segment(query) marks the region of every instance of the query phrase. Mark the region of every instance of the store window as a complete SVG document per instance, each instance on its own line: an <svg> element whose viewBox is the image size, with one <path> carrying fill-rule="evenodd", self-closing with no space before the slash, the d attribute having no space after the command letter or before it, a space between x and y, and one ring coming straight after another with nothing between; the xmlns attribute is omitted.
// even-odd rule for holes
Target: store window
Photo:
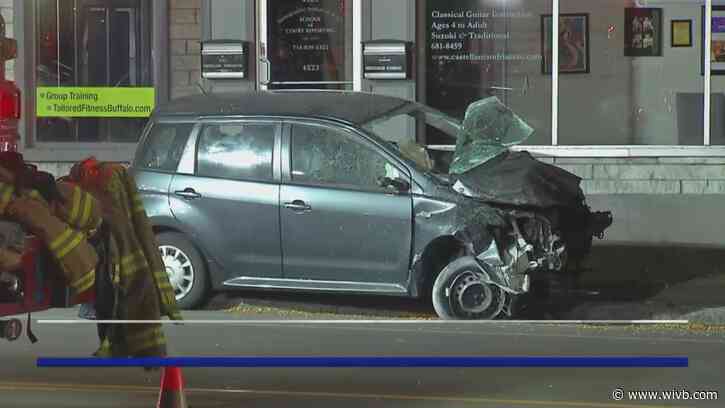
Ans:
<svg viewBox="0 0 725 408"><path fill-rule="evenodd" d="M505 104L525 118L536 131L526 143L537 145L547 145L551 143L551 125L552 109L551 74L543 71L542 48L551 49L551 40L542 40L542 16L552 13L552 0L509 1L491 0L456 0L442 1L429 0L418 2L419 24L426 28L419 31L419 42L426 44L425 73L419 79L419 87L425 88L425 103L457 118L462 119L469 104L477 100L495 95ZM453 142L429 127L426 133L426 142L430 144L449 144Z"/></svg>
<svg viewBox="0 0 725 408"><path fill-rule="evenodd" d="M560 23L559 138L559 145L679 145L700 146L704 144L703 132L704 80L701 69L701 37L689 34L702 31L702 7L705 1L654 1L642 2L606 0L560 0L561 17ZM585 72L571 71L571 66L578 64L583 55L587 55Z"/></svg>
<svg viewBox="0 0 725 408"><path fill-rule="evenodd" d="M142 0L35 0L35 20L36 54L35 80L38 91L36 141L41 142L137 142L149 115L153 102L151 51L151 2Z"/></svg>
<svg viewBox="0 0 725 408"><path fill-rule="evenodd" d="M710 59L711 63L710 124L710 137L709 144L714 145L725 145L725 1L719 0L714 0L711 15L711 48ZM694 37L704 43L706 36L704 32L704 26L706 11L702 5L699 20L701 23L696 25L696 31L692 32ZM704 74L704 50L699 55L702 67L702 71Z"/></svg>
<svg viewBox="0 0 725 408"><path fill-rule="evenodd" d="M350 0L267 0L267 56L269 63L269 89L352 89L352 12Z"/></svg>

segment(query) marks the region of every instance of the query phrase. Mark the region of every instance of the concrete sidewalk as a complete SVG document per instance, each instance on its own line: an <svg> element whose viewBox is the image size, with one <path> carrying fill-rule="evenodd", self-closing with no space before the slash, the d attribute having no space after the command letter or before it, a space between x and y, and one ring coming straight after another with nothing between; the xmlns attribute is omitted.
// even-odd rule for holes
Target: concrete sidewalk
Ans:
<svg viewBox="0 0 725 408"><path fill-rule="evenodd" d="M582 302L563 314L562 318L569 319L665 320L674 319L685 319L700 323L713 324L725 324L725 250L717 248L667 247L646 247L606 245L595 247L589 260L590 270L583 276L582 285L592 289L603 288L603 296L599 299L593 298Z"/></svg>
<svg viewBox="0 0 725 408"><path fill-rule="evenodd" d="M711 324L725 324L725 274L707 277L697 278L690 281L669 286L656 295L641 300L619 301L584 301L562 315L561 319L586 320L689 320L696 323Z"/></svg>

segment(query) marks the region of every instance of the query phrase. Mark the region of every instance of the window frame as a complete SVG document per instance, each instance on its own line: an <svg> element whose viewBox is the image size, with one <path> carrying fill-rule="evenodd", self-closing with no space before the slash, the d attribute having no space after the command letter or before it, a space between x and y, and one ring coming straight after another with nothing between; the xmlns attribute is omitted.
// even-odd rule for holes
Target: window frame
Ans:
<svg viewBox="0 0 725 408"><path fill-rule="evenodd" d="M212 118L203 118L198 121L195 133L192 158L193 166L193 177L238 182L249 183L280 184L280 171L282 128L282 122L278 119L270 118L232 117L228 118L224 117L216 117ZM272 158L272 178L263 180L262 179L244 178L231 178L199 174L199 149L204 130L207 126L217 126L227 124L231 125L238 124L242 125L246 124L253 125L270 125L274 126L274 134Z"/></svg>
<svg viewBox="0 0 725 408"><path fill-rule="evenodd" d="M294 126L308 126L324 128L341 133L345 138L353 143L358 143L370 149L381 156L407 179L405 180L412 185L412 175L410 170L402 163L400 159L392 155L362 132L353 127L335 122L298 118L284 120L283 126L282 177L282 183L286 185L302 187L318 188L345 191L352 191L387 195L392 194L381 189L367 188L356 185L352 185L332 183L319 183L295 181L292 176ZM395 195L412 195L412 191L401 193Z"/></svg>

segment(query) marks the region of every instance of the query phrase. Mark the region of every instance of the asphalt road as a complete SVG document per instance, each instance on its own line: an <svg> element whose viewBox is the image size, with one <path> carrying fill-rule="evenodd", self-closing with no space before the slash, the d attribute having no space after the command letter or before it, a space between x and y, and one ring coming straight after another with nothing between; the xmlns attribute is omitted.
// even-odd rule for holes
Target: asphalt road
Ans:
<svg viewBox="0 0 725 408"><path fill-rule="evenodd" d="M519 323L458 323L422 322L325 324L319 322L295 323L254 322L255 318L269 318L263 315L243 315L218 312L187 313L186 319L246 319L233 325L200 325L166 326L172 353L184 356L319 355L398 356L405 355L428 356L456 355L521 356L539 355L576 356L610 355L689 356L691 367L675 369L257 369L184 369L187 397L192 408L231 407L416 407L535 407L612 408L666 406L691 407L722 407L722 401L699 402L695 401L614 401L611 396L614 389L663 391L678 390L725 392L725 332L721 329L700 330L695 328L534 325ZM34 367L36 357L85 357L97 348L94 325L35 325L33 329L41 341L33 346L24 338L14 343L0 342L0 407L61 407L65 408L154 407L158 393L159 374L136 369L42 369ZM34 319L67 319L76 317L71 311L53 311L34 315Z"/></svg>

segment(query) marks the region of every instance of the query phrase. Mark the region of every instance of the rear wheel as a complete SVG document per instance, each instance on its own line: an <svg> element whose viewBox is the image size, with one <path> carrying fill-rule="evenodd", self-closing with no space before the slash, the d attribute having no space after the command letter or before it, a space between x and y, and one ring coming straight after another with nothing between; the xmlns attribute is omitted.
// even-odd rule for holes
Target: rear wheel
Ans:
<svg viewBox="0 0 725 408"><path fill-rule="evenodd" d="M503 313L507 300L506 292L498 286L488 284L475 259L471 258L461 258L454 261L444 268L438 276L433 286L432 301L437 314L441 318L447 320L489 320L497 318Z"/></svg>
<svg viewBox="0 0 725 408"><path fill-rule="evenodd" d="M188 310L200 306L206 299L209 288L209 281L206 267L200 254L193 244L180 233L170 232L165 232L157 235L157 240L162 259L172 287L175 293L177 304L181 309Z"/></svg>

